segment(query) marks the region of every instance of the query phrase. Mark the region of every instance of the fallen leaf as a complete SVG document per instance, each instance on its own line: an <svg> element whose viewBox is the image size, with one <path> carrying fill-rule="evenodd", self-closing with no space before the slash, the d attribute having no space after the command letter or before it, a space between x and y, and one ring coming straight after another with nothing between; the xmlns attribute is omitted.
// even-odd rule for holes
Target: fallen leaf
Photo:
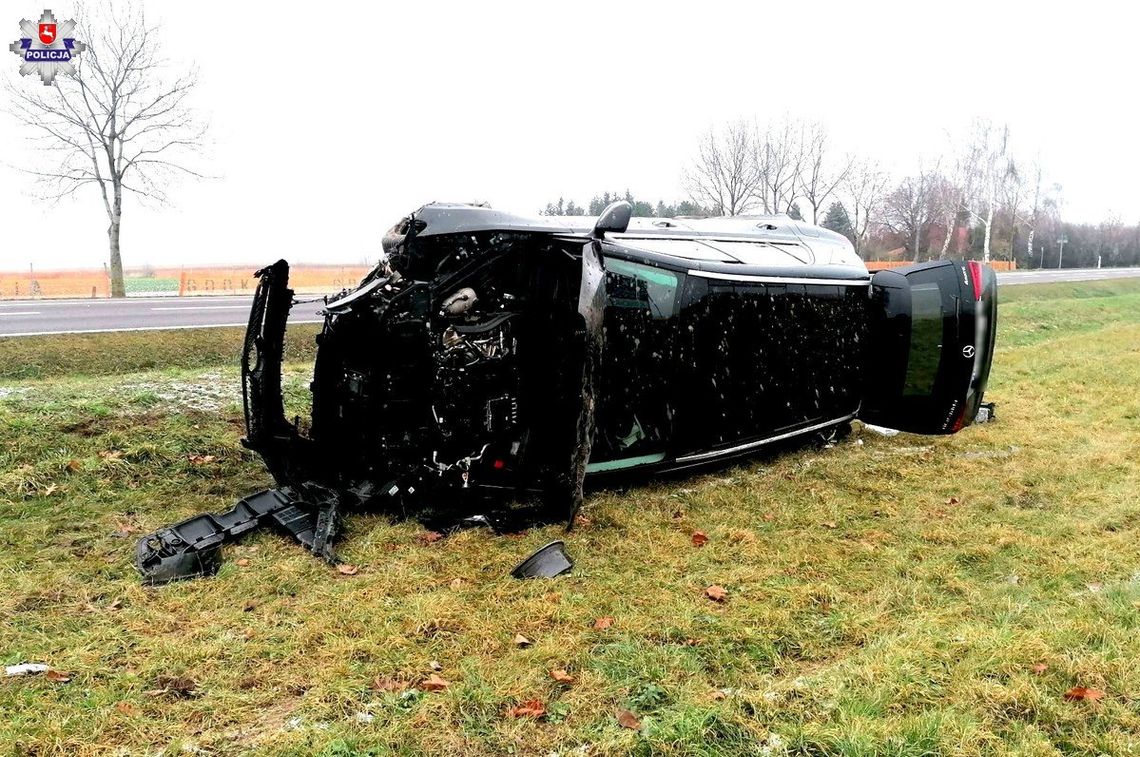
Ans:
<svg viewBox="0 0 1140 757"><path fill-rule="evenodd" d="M532 643L530 639L521 634L516 634L512 642L517 646L523 648L530 646Z"/></svg>
<svg viewBox="0 0 1140 757"><path fill-rule="evenodd" d="M76 459L71 459L67 464L67 469L73 472L79 471L82 467L80 461Z"/></svg>
<svg viewBox="0 0 1140 757"><path fill-rule="evenodd" d="M773 521L776 517L774 513L768 512L763 515L762 518L765 521L769 522Z"/></svg>
<svg viewBox="0 0 1140 757"><path fill-rule="evenodd" d="M709 538L705 532L698 530L693 532L691 539L693 546L698 547L704 546L709 540Z"/></svg>
<svg viewBox="0 0 1140 757"><path fill-rule="evenodd" d="M1039 675L1043 674L1048 668L1048 665L1045 663L1038 663L1033 665L1030 669L1034 674Z"/></svg>
<svg viewBox="0 0 1140 757"><path fill-rule="evenodd" d="M829 529L833 529L837 528L837 523L833 521L826 521L821 523L822 526Z"/></svg>
<svg viewBox="0 0 1140 757"><path fill-rule="evenodd" d="M945 500L945 504L950 505L958 505L961 501L958 496L951 496Z"/></svg>
<svg viewBox="0 0 1140 757"><path fill-rule="evenodd" d="M204 455L190 455L188 459L193 465L205 465L216 461L218 459L213 455L208 454Z"/></svg>
<svg viewBox="0 0 1140 757"><path fill-rule="evenodd" d="M632 730L641 730L641 722L632 712L623 709L619 709L616 714L618 724L622 727Z"/></svg>
<svg viewBox="0 0 1140 757"><path fill-rule="evenodd" d="M348 576L356 575L359 571L358 567L354 565L342 563L337 566L337 569L340 574Z"/></svg>
<svg viewBox="0 0 1140 757"><path fill-rule="evenodd" d="M436 542L444 538L442 533L435 531L426 531L419 534L417 538L421 543L428 544Z"/></svg>
<svg viewBox="0 0 1140 757"><path fill-rule="evenodd" d="M68 683L71 679L71 674L66 672L53 669L49 669L44 675L47 680L57 683Z"/></svg>
<svg viewBox="0 0 1140 757"><path fill-rule="evenodd" d="M258 603L253 600L249 600L244 603L243 608L243 612L251 612L258 607Z"/></svg>
<svg viewBox="0 0 1140 757"><path fill-rule="evenodd" d="M450 682L433 673L426 680L422 682L421 686L425 691L434 692L441 692L445 690L450 686Z"/></svg>
<svg viewBox="0 0 1140 757"><path fill-rule="evenodd" d="M604 630L610 628L615 620L612 617L606 616L604 617L600 617L595 620L593 627L596 630Z"/></svg>
<svg viewBox="0 0 1140 757"><path fill-rule="evenodd" d="M726 599L728 592L724 587L717 585L710 585L705 590L705 596L714 601L722 602Z"/></svg>
<svg viewBox="0 0 1140 757"><path fill-rule="evenodd" d="M1103 583L1095 582L1086 584L1086 588L1092 593L1100 593L1103 589Z"/></svg>
<svg viewBox="0 0 1140 757"><path fill-rule="evenodd" d="M444 668L438 661L433 660L428 663L429 668L434 671L440 671Z"/></svg>
<svg viewBox="0 0 1140 757"><path fill-rule="evenodd" d="M539 700L529 700L508 710L508 715L515 718L524 717L542 717L546 712L544 704Z"/></svg>
<svg viewBox="0 0 1140 757"><path fill-rule="evenodd" d="M717 690L712 693L711 698L715 701L720 701L726 699L727 695L724 690Z"/></svg>
<svg viewBox="0 0 1140 757"><path fill-rule="evenodd" d="M556 669L550 671L551 678L559 683L568 684L574 683L575 678L567 673L567 671L563 669Z"/></svg>
<svg viewBox="0 0 1140 757"><path fill-rule="evenodd" d="M690 646L688 647L698 646L702 644L704 640L697 638L686 638L683 643L684 646Z"/></svg>
<svg viewBox="0 0 1140 757"><path fill-rule="evenodd" d="M139 714L138 708L130 702L126 701L120 701L115 704L115 709L122 714L133 717Z"/></svg>
<svg viewBox="0 0 1140 757"><path fill-rule="evenodd" d="M243 558L236 561L236 564L240 567L247 567L252 563L248 558Z"/></svg>
<svg viewBox="0 0 1140 757"><path fill-rule="evenodd" d="M591 520L587 517L583 515L577 515L575 520L575 524L580 527L585 527L591 525Z"/></svg>
<svg viewBox="0 0 1140 757"><path fill-rule="evenodd" d="M118 460L123 456L123 452L119 450L111 450L109 451L99 451L98 455L101 459L113 461Z"/></svg>
<svg viewBox="0 0 1140 757"><path fill-rule="evenodd" d="M52 484L44 489L43 494L44 497L51 496L59 488L56 484Z"/></svg>
<svg viewBox="0 0 1140 757"><path fill-rule="evenodd" d="M389 692L402 691L407 688L407 683L402 681L382 676L376 676L372 682L371 687L374 691Z"/></svg>
<svg viewBox="0 0 1140 757"><path fill-rule="evenodd" d="M456 578L452 579L449 585L452 590L457 590L462 588L464 582L462 578Z"/></svg>
<svg viewBox="0 0 1140 757"><path fill-rule="evenodd" d="M1067 691L1064 695L1064 698L1069 701L1098 701L1105 697L1105 692L1097 689L1077 686Z"/></svg>

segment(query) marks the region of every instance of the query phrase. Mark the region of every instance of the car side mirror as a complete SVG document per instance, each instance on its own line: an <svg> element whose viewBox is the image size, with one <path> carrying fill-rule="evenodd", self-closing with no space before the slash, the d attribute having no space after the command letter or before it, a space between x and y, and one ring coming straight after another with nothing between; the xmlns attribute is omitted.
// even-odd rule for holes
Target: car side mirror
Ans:
<svg viewBox="0 0 1140 757"><path fill-rule="evenodd" d="M625 201L617 201L607 206L600 215L592 231L592 236L597 239L603 238L606 233L623 233L627 230L632 214L632 207L630 203Z"/></svg>

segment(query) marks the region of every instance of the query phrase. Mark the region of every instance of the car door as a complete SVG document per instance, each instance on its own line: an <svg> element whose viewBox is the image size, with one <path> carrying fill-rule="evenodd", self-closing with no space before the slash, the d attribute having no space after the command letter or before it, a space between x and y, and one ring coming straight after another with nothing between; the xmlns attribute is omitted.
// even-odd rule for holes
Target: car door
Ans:
<svg viewBox="0 0 1140 757"><path fill-rule="evenodd" d="M676 389L673 384L677 334L677 303L685 278L682 272L607 255L605 261L605 284L604 349L598 377L599 392L595 418L596 428L588 473L616 471L661 461L665 457L673 432L673 421Z"/></svg>
<svg viewBox="0 0 1140 757"><path fill-rule="evenodd" d="M873 276L868 357L860 419L873 424L921 434L952 434L973 421L984 394L993 356L996 327L996 276L991 268L975 262L940 261L898 269L880 271Z"/></svg>

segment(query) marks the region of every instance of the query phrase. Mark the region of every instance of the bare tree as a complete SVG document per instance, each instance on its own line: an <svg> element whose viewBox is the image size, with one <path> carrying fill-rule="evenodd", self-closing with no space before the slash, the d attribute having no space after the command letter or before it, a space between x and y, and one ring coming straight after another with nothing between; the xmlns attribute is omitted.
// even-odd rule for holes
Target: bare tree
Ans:
<svg viewBox="0 0 1140 757"><path fill-rule="evenodd" d="M888 225L895 231L904 235L915 262L919 262L922 233L928 226L933 215L932 193L936 172L923 170L920 166L919 172L902 180L896 189L887 196L885 203L885 218Z"/></svg>
<svg viewBox="0 0 1140 757"><path fill-rule="evenodd" d="M1028 191L1027 206L1026 212L1020 216L1015 213L1014 218L1025 226L1027 231L1026 252L1026 262L1028 266L1032 261L1036 232L1043 223L1055 213L1057 206L1057 196L1061 187L1055 183L1051 188L1043 189L1043 170L1039 155L1034 161L1028 171L1029 175L1028 179L1032 184Z"/></svg>
<svg viewBox="0 0 1140 757"><path fill-rule="evenodd" d="M889 177L876 161L866 160L852 163L844 178L841 190L845 197L850 211L849 215L854 235L853 245L856 253L862 256L863 246L870 230L881 214Z"/></svg>
<svg viewBox="0 0 1140 757"><path fill-rule="evenodd" d="M962 160L965 182L963 197L963 206L984 229L983 262L989 262L991 257L991 239L997 207L1005 186L1015 169L1009 154L1009 126L996 128L988 121L975 121L971 141Z"/></svg>
<svg viewBox="0 0 1140 757"><path fill-rule="evenodd" d="M931 194L932 216L942 222L944 233L938 259L946 259L951 243L957 232L962 206L962 192L961 185L953 174L949 175L940 173L932 178L931 187Z"/></svg>
<svg viewBox="0 0 1140 757"><path fill-rule="evenodd" d="M59 200L90 184L98 188L107 215L112 297L125 296L120 245L124 193L132 194L144 201L167 202L166 188L178 175L200 177L185 161L202 146L205 127L188 107L187 99L197 85L194 71L171 77L160 54L157 27L148 24L141 9L111 10L98 14L80 12L79 36L88 44L86 50L74 60L74 73L57 76L49 87L34 86L28 81L17 81L8 86L14 116L34 132L32 139L55 158L53 166L25 170L37 177L44 199Z"/></svg>
<svg viewBox="0 0 1140 757"><path fill-rule="evenodd" d="M743 120L725 125L720 131L711 128L700 144L697 157L683 177L692 201L711 209L720 214L730 216L743 214L755 205L760 178L756 157L754 129Z"/></svg>
<svg viewBox="0 0 1140 757"><path fill-rule="evenodd" d="M811 222L818 225L820 212L825 208L826 204L844 182L853 165L853 158L849 156L839 160L830 154L828 132L822 124L814 123L804 128L801 143L801 166L797 176L800 194L806 202L811 211Z"/></svg>
<svg viewBox="0 0 1140 757"><path fill-rule="evenodd" d="M790 213L795 205L803 161L802 127L785 117L781 121L769 125L756 141L756 160L760 176L759 199L765 213Z"/></svg>

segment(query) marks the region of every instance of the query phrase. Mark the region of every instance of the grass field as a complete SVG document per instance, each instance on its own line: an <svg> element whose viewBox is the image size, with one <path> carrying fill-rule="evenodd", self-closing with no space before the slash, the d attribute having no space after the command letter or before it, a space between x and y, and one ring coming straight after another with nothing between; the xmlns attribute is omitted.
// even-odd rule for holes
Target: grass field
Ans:
<svg viewBox="0 0 1140 757"><path fill-rule="evenodd" d="M275 534L260 534L228 550L218 577L144 590L130 566L137 535L202 510L218 510L269 481L257 459L242 449L236 368L196 358L175 368L140 371L145 355L109 360L96 340L71 341L68 360L52 359L50 342L0 342L5 374L0 386L0 662L46 662L71 679L0 678L0 754L453 754L850 754L1131 754L1140 746L1140 281L1008 288L989 396L998 403L998 421L946 438L882 437L863 429L838 446L761 458L705 475L588 496L584 525L566 538L577 565L571 575L548 581L515 582L506 575L520 557L563 532L554 527L503 538L475 530L431 542L417 525L376 515L351 517L341 551L360 571L342 576ZM307 378L296 363L287 376L290 397L299 401ZM12 366L20 350L37 356L39 370L20 374ZM728 589L722 603L705 597L710 584ZM198 344L220 360L235 350ZM173 354L189 331L160 347Z"/></svg>

